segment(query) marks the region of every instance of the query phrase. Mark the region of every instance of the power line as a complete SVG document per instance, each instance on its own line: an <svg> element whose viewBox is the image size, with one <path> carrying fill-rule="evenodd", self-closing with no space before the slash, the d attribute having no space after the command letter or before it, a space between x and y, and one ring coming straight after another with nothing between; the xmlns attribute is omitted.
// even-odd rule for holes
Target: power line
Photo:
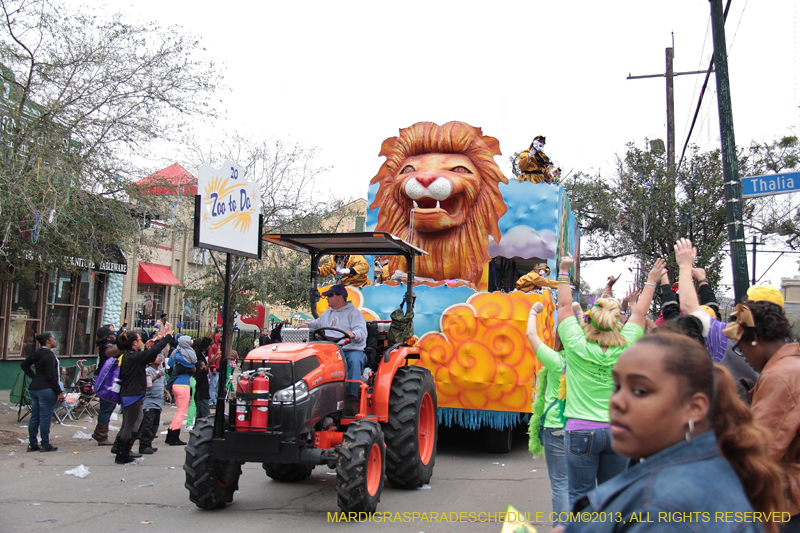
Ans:
<svg viewBox="0 0 800 533"><path fill-rule="evenodd" d="M699 114L703 98L712 72L714 67L714 60L712 56L700 94L690 129L686 139L678 165L676 168L680 169L695 125ZM728 0L723 15L723 25L726 20L732 0Z"/></svg>

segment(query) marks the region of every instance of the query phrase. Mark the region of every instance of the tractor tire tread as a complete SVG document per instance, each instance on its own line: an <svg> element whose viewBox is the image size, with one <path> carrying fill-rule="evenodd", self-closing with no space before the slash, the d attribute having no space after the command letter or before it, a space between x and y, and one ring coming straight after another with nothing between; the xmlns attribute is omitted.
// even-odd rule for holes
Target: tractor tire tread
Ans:
<svg viewBox="0 0 800 533"><path fill-rule="evenodd" d="M430 481L435 461L436 443L438 436L438 420L434 432L434 449L428 464L423 464L420 456L418 440L419 416L423 397L426 391L430 392L436 412L436 399L435 384L429 371L420 366L405 366L398 369L393 380L390 393L389 412L388 422L383 425L387 449L386 471L388 480L394 488L414 489Z"/></svg>
<svg viewBox="0 0 800 533"><path fill-rule="evenodd" d="M220 461L213 459L211 443L213 436L213 417L199 419L194 427L190 432L190 438L185 448L186 454L185 462L183 466L186 476L184 486L189 491L190 499L198 507L202 509L211 509L224 507L228 503L232 502L234 493L238 488L238 480L241 474L241 463L228 463L227 467L232 468L233 478L230 483L222 484L216 479Z"/></svg>

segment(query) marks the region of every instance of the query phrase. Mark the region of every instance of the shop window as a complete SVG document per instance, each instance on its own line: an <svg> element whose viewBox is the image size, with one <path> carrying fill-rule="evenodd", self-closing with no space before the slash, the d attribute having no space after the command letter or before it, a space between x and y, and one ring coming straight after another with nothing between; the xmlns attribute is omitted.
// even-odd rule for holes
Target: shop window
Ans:
<svg viewBox="0 0 800 533"><path fill-rule="evenodd" d="M70 273L62 269L58 269L52 273L48 285L48 298L47 302L53 304L71 304L72 284L72 277Z"/></svg>
<svg viewBox="0 0 800 533"><path fill-rule="evenodd" d="M69 321L72 307L63 305L52 305L48 304L46 311L46 315L44 331L52 333L58 342L58 347L52 351L57 355L68 353L67 340L69 336Z"/></svg>
<svg viewBox="0 0 800 533"><path fill-rule="evenodd" d="M97 321L99 314L99 310L95 308L80 307L77 312L73 348L73 354L92 354L94 347L93 341L95 336Z"/></svg>
<svg viewBox="0 0 800 533"><path fill-rule="evenodd" d="M165 290L164 286L139 284L137 292L136 313L136 321L133 327L140 328L149 328L153 326L158 319L164 307L164 300Z"/></svg>
<svg viewBox="0 0 800 533"><path fill-rule="evenodd" d="M9 323L9 332L6 342L6 355L10 358L23 358L32 353L35 342L34 335L40 331L39 308L40 286L38 281L21 281L11 285L9 309L7 319Z"/></svg>

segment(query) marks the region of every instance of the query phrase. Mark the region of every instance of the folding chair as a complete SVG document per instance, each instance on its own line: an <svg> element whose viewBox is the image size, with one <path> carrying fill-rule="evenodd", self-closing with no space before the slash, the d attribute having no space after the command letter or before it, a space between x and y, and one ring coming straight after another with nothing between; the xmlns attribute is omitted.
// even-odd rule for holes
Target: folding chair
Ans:
<svg viewBox="0 0 800 533"><path fill-rule="evenodd" d="M17 421L20 422L31 414L31 404L28 389L31 379L20 369L10 394L10 403L18 405L18 417Z"/></svg>
<svg viewBox="0 0 800 533"><path fill-rule="evenodd" d="M79 360L75 363L78 368L77 380L75 384L75 390L79 395L78 401L72 411L75 419L82 418L86 413L91 417L96 417L99 413L99 398L95 395L93 376L97 365L86 365L84 360Z"/></svg>
<svg viewBox="0 0 800 533"><path fill-rule="evenodd" d="M69 367L61 367L61 384L66 397L64 401L58 403L55 408L53 414L59 423L63 424L66 419L74 420L76 419L72 412L77 405L80 394L75 392L75 384L78 374L78 365Z"/></svg>

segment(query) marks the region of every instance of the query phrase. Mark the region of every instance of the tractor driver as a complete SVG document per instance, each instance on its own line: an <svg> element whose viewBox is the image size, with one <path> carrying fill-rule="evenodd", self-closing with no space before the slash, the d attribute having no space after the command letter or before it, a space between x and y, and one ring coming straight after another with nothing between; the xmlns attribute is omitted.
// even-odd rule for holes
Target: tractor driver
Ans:
<svg viewBox="0 0 800 533"><path fill-rule="evenodd" d="M345 331L351 342L342 347L346 363L346 380L356 380L360 379L367 360L365 352L367 334L365 317L347 299L347 289L342 285L334 285L321 295L327 298L329 307L318 319L308 322L307 326L312 329L332 327ZM346 405L349 412L357 411L359 383L346 383Z"/></svg>

